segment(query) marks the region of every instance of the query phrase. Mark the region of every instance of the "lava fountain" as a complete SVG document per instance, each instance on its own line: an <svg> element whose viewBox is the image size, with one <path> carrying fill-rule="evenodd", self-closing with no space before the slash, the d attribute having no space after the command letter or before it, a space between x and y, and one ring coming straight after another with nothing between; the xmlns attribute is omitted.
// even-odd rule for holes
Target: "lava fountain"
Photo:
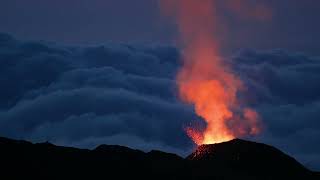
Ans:
<svg viewBox="0 0 320 180"><path fill-rule="evenodd" d="M160 0L161 4L161 8L167 15L174 16L177 23L179 34L179 40L183 48L183 65L179 71L176 79L180 98L186 103L194 105L195 111L198 116L202 117L206 124L206 128L201 130L191 127L186 127L186 133L197 145L218 143L231 140L235 138L259 133L259 117L256 111L247 107L242 102L240 105L237 95L238 92L244 89L244 85L240 78L234 73L229 65L221 59L219 45L217 42L217 32L219 21L217 13L216 0Z"/></svg>

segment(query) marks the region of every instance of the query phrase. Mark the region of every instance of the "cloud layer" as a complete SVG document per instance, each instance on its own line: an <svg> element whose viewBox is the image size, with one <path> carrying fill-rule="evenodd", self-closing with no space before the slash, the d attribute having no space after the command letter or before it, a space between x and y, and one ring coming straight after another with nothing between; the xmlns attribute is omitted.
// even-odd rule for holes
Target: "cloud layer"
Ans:
<svg viewBox="0 0 320 180"><path fill-rule="evenodd" d="M178 50L173 47L118 44L106 44L98 46L66 46L42 42L25 42L17 40L6 34L0 34L0 135L15 138L20 138L36 141L49 141L63 145L92 148L101 143L114 144L120 144L141 149L148 150L156 148L181 154L185 154L192 150L192 143L182 129L191 123L201 123L201 119L194 114L193 108L183 104L177 99L174 78L180 62ZM226 59L247 85L248 89L238 94L241 98L258 110L262 117L265 129L263 134L255 139L275 146L296 157L311 168L320 169L320 121L320 58L299 54L294 54L279 50L266 51L247 50Z"/></svg>
<svg viewBox="0 0 320 180"><path fill-rule="evenodd" d="M276 50L260 52L258 51L248 50L236 55L233 59L233 63L236 70L247 84L248 89L243 95L244 99L249 99L251 104L259 111L262 116L265 127L265 131L258 139L262 141L276 146L288 153L296 157L302 162L310 167L318 169L320 168L319 154L320 150L320 124L319 120L320 116L320 57L310 57L306 55L297 53L291 54L281 50Z"/></svg>

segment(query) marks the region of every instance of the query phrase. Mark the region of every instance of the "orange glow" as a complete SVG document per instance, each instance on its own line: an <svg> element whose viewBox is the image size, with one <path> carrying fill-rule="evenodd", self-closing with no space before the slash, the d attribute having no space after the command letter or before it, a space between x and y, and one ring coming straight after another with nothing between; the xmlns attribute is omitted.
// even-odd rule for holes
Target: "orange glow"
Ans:
<svg viewBox="0 0 320 180"><path fill-rule="evenodd" d="M177 82L180 98L185 102L194 105L196 114L204 119L207 125L203 131L199 131L191 127L186 128L186 132L197 145L218 143L231 140L239 136L252 135L259 133L258 114L252 109L246 108L239 104L237 100L237 94L239 90L243 89L243 84L239 78L232 72L231 68L220 58L219 45L217 41L218 19L216 4L216 0L161 0L161 5L164 12L170 15L175 15L180 35L180 41L183 47L183 65L177 76ZM235 7L241 8L243 6L237 5Z"/></svg>

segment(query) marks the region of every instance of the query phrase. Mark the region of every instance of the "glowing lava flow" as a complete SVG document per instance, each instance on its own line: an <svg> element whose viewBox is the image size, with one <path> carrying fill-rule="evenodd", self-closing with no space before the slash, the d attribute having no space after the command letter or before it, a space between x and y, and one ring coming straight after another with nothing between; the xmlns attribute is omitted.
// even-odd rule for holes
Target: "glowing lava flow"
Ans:
<svg viewBox="0 0 320 180"><path fill-rule="evenodd" d="M243 88L243 84L239 78L231 71L230 67L219 58L219 48L215 37L218 21L215 4L216 0L161 0L162 9L171 15L176 17L180 35L180 41L183 46L183 66L180 70L177 76L177 83L180 97L183 101L194 105L196 113L206 121L207 125L205 129L200 131L190 127L186 129L187 134L191 137L194 142L199 145L204 144L210 144L228 141L240 136L257 134L259 132L258 121L258 114L252 109L244 107L237 102L237 92Z"/></svg>

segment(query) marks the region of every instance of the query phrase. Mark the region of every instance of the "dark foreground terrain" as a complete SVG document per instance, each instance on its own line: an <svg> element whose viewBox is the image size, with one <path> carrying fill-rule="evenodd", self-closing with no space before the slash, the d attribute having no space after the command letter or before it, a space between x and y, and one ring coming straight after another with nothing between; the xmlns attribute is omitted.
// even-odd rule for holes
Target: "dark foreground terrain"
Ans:
<svg viewBox="0 0 320 180"><path fill-rule="evenodd" d="M237 139L227 142L218 144L201 146L193 153L184 159L176 155L158 151L152 151L147 153L125 147L119 146L102 145L93 150L88 150L56 146L48 143L33 144L25 141L18 141L5 138L0 138L0 179L39 179L43 180L50 179L134 179L209 179L213 180L218 179L224 180L233 179L239 180L244 179L248 180L253 179L286 179L320 179L319 174L308 170L295 160L277 149L267 145Z"/></svg>

